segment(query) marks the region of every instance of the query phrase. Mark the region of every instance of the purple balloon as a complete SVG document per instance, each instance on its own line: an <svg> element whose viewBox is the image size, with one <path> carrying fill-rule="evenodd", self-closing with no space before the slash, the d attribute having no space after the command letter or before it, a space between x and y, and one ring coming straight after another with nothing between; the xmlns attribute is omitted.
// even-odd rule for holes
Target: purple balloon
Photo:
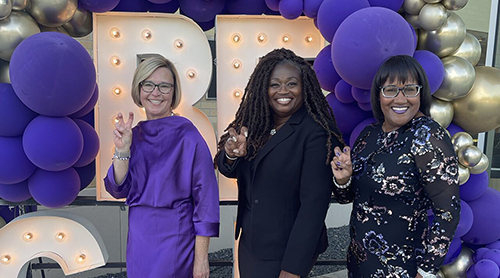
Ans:
<svg viewBox="0 0 500 278"><path fill-rule="evenodd" d="M473 213L470 207L465 201L461 200L461 210L459 223L456 229L454 238L458 238L461 237L467 233L470 229L472 226L474 218L473 217Z"/></svg>
<svg viewBox="0 0 500 278"><path fill-rule="evenodd" d="M192 19L198 22L206 22L210 21L214 19L216 15L223 11L225 4L225 0L179 0L179 4L182 11L188 16Z"/></svg>
<svg viewBox="0 0 500 278"><path fill-rule="evenodd" d="M486 246L487 248L492 249L500 249L500 241L496 241L487 245Z"/></svg>
<svg viewBox="0 0 500 278"><path fill-rule="evenodd" d="M460 196L463 200L468 202L474 200L482 196L488 187L489 183L489 179L487 171L479 174L470 174L468 181L460 186Z"/></svg>
<svg viewBox="0 0 500 278"><path fill-rule="evenodd" d="M23 181L32 175L36 168L28 158L23 149L22 141L22 137L0 137L0 183L5 184L15 184Z"/></svg>
<svg viewBox="0 0 500 278"><path fill-rule="evenodd" d="M27 200L32 197L31 196L28 186L28 179L26 179L26 180L19 183L13 184L0 184L0 198L10 202L21 202Z"/></svg>
<svg viewBox="0 0 500 278"><path fill-rule="evenodd" d="M461 251L462 247L462 242L459 237L454 237L454 238L450 244L448 251L443 262L443 265L445 265L453 262L459 255Z"/></svg>
<svg viewBox="0 0 500 278"><path fill-rule="evenodd" d="M480 197L472 201L468 202L469 205L472 210L474 219L473 224L468 233L461 237L464 242L475 244L488 244L500 239L500 214L491 212L500 211L500 193L494 189L490 188L487 188L485 193Z"/></svg>
<svg viewBox="0 0 500 278"><path fill-rule="evenodd" d="M24 105L19 99L12 88L11 84L5 83L0 83L0 136L4 136L8 137L13 136L20 136L23 134L24 130L31 120L35 118L37 114Z"/></svg>
<svg viewBox="0 0 500 278"><path fill-rule="evenodd" d="M408 21L408 25L410 29L412 32L414 40L414 48L412 49L416 50L418 43L418 39L416 31L410 23Z"/></svg>
<svg viewBox="0 0 500 278"><path fill-rule="evenodd" d="M277 11L275 12L279 11L279 4L280 0L265 0L265 2L268 8L272 11Z"/></svg>
<svg viewBox="0 0 500 278"><path fill-rule="evenodd" d="M301 0L280 0L279 5L279 11L281 15L285 18L290 20L298 18L302 13L303 9L303 1Z"/></svg>
<svg viewBox="0 0 500 278"><path fill-rule="evenodd" d="M355 101L353 97L351 92L351 88L352 86L343 80L341 80L343 79L339 80L335 87L335 90L334 90L336 98L341 102L346 104L351 103Z"/></svg>
<svg viewBox="0 0 500 278"><path fill-rule="evenodd" d="M451 137L458 132L462 132L465 130L460 127L452 123L446 128L450 134L450 138Z"/></svg>
<svg viewBox="0 0 500 278"><path fill-rule="evenodd" d="M171 13L175 13L179 8L179 4L178 0L170 0L170 1L164 4L159 4L149 3L148 7L148 11L152 12Z"/></svg>
<svg viewBox="0 0 500 278"><path fill-rule="evenodd" d="M484 254L483 259L488 259L493 261L498 265L500 266L500 250L498 249L492 249L490 250Z"/></svg>
<svg viewBox="0 0 500 278"><path fill-rule="evenodd" d="M370 7L355 12L346 18L339 27L332 41L332 60L335 68L340 76L350 84L359 88L370 90L373 78L381 65L386 59L392 56L401 54L412 55L414 51L413 35L407 23L403 17L390 9L378 7Z"/></svg>
<svg viewBox="0 0 500 278"><path fill-rule="evenodd" d="M78 126L83 136L83 150L81 155L77 162L72 166L77 167L82 167L87 165L91 163L95 158L99 150L99 138L96 132L92 126L84 121L83 120L75 119L74 121Z"/></svg>
<svg viewBox="0 0 500 278"><path fill-rule="evenodd" d="M94 118L95 114L94 116L94 110L92 110L92 111L85 115L79 118L82 120L83 120L89 124L93 127L96 125L94 125L95 123Z"/></svg>
<svg viewBox="0 0 500 278"><path fill-rule="evenodd" d="M318 28L323 36L327 41L332 42L332 41L337 30L343 21L350 15L356 11L365 8L370 7L369 1L365 0L324 0L321 5L319 9L317 14Z"/></svg>
<svg viewBox="0 0 500 278"><path fill-rule="evenodd" d="M91 111L92 111L97 102L99 94L98 85L96 85L92 96L88 103L81 109L75 113L70 115L69 116L69 117L74 118L78 118L83 116L87 114Z"/></svg>
<svg viewBox="0 0 500 278"><path fill-rule="evenodd" d="M477 249L473 255L473 258L474 262L477 262L481 260L488 251L490 251L490 249L485 247Z"/></svg>
<svg viewBox="0 0 500 278"><path fill-rule="evenodd" d="M380 7L384 7L392 10L396 12L400 9L404 1L405 0L368 0L371 6L373 7L377 6Z"/></svg>
<svg viewBox="0 0 500 278"><path fill-rule="evenodd" d="M118 5L113 9L114 11L135 12L143 12L148 11L150 2L143 0L122 0L124 1L120 1Z"/></svg>
<svg viewBox="0 0 500 278"><path fill-rule="evenodd" d="M171 2L173 0L147 0L150 2L156 4L163 4Z"/></svg>
<svg viewBox="0 0 500 278"><path fill-rule="evenodd" d="M66 169L75 164L81 156L83 149L83 137L79 127L74 121L67 117L56 117L37 116L28 126L25 131L23 138L23 146L27 156L36 166L48 171L58 171Z"/></svg>
<svg viewBox="0 0 500 278"><path fill-rule="evenodd" d="M477 278L477 275L475 273L475 266L474 264L472 265L467 269L466 276L468 278Z"/></svg>
<svg viewBox="0 0 500 278"><path fill-rule="evenodd" d="M204 32L205 31L212 29L215 25L215 17L213 20L206 22L196 22Z"/></svg>
<svg viewBox="0 0 500 278"><path fill-rule="evenodd" d="M271 10L268 6L264 11L263 13L266 15L277 15L281 16L281 13L280 15L279 10L277 11Z"/></svg>
<svg viewBox="0 0 500 278"><path fill-rule="evenodd" d="M83 167L74 167L74 168L77 172L79 176L80 182L80 191L87 187L93 180L95 176L96 172L96 170L95 159L94 161L87 165Z"/></svg>
<svg viewBox="0 0 500 278"><path fill-rule="evenodd" d="M257 15L261 15L267 7L266 4L265 0L227 0L226 3L226 7L231 14L242 14Z"/></svg>
<svg viewBox="0 0 500 278"><path fill-rule="evenodd" d="M80 181L77 172L72 167L65 170L54 172L41 169L37 169L33 175L29 178L28 183L30 192L34 199L41 205L51 208L59 208L67 205L74 201L76 198L80 189Z"/></svg>
<svg viewBox="0 0 500 278"><path fill-rule="evenodd" d="M307 17L312 18L317 18L318 12L320 7L324 0L304 0L304 13Z"/></svg>
<svg viewBox="0 0 500 278"><path fill-rule="evenodd" d="M431 92L432 95L441 85L444 79L445 72L443 63L438 56L431 52L426 50L418 50L414 53L413 57L421 64L427 75Z"/></svg>
<svg viewBox="0 0 500 278"><path fill-rule="evenodd" d="M376 122L376 119L372 117L367 119L366 119L361 122L355 127L351 133L349 143L350 146L353 147L359 135L363 130L366 127L371 124Z"/></svg>
<svg viewBox="0 0 500 278"><path fill-rule="evenodd" d="M357 125L362 121L372 116L371 112L364 111L359 108L356 102L348 104L341 103L335 96L335 94L329 93L326 98L329 104L332 109L336 119L337 124L339 129L342 134L350 134Z"/></svg>
<svg viewBox="0 0 500 278"><path fill-rule="evenodd" d="M78 0L79 4L83 6L86 10L97 13L101 13L110 11L114 9L118 4L121 0Z"/></svg>
<svg viewBox="0 0 500 278"><path fill-rule="evenodd" d="M52 32L45 32L33 35L21 42L12 55L10 66L10 76L14 90L21 101L32 110L40 114L48 116L65 116L76 112L85 106L92 96L96 83L96 77L94 65L91 58L86 50L78 41L64 34Z"/></svg>
<svg viewBox="0 0 500 278"><path fill-rule="evenodd" d="M331 45L327 45L319 52L314 62L313 67L316 73L319 82L322 88L327 91L333 92L338 81L342 80L335 70L331 57Z"/></svg>
<svg viewBox="0 0 500 278"><path fill-rule="evenodd" d="M352 96L357 102L362 103L370 103L371 99L371 97L370 90L366 90L358 88L353 86L351 90Z"/></svg>
<svg viewBox="0 0 500 278"><path fill-rule="evenodd" d="M364 111L372 111L372 107L370 102L366 103L364 103L358 102L358 106Z"/></svg>
<svg viewBox="0 0 500 278"><path fill-rule="evenodd" d="M476 274L478 278L489 278L498 277L500 273L500 269L496 263L490 260L486 259L482 259L476 263L474 269Z"/></svg>

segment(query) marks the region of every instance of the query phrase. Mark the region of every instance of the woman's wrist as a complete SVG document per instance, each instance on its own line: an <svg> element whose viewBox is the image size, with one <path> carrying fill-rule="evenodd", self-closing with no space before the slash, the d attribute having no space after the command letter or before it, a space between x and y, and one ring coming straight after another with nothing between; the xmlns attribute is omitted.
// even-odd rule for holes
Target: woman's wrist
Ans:
<svg viewBox="0 0 500 278"><path fill-rule="evenodd" d="M427 272L420 268L417 269L418 274L419 274L424 278L435 278L438 277L434 274L429 272Z"/></svg>
<svg viewBox="0 0 500 278"><path fill-rule="evenodd" d="M229 156L226 151L225 153L224 151L226 159L231 160L229 161L234 161L238 159L238 157L237 156L233 157Z"/></svg>
<svg viewBox="0 0 500 278"><path fill-rule="evenodd" d="M115 147L115 152L113 156L113 159L124 160L129 160L131 156L131 152L130 149L124 149L120 150L116 148Z"/></svg>
<svg viewBox="0 0 500 278"><path fill-rule="evenodd" d="M344 189L348 188L351 184L352 176L350 176L348 180L346 181L348 182L342 183L338 183L335 177L333 177L333 181L336 187L340 189Z"/></svg>

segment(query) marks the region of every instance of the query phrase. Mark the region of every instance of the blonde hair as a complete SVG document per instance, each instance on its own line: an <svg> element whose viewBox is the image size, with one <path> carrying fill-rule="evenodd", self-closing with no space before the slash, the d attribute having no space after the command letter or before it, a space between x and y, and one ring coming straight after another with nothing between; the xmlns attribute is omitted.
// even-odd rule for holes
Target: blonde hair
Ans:
<svg viewBox="0 0 500 278"><path fill-rule="evenodd" d="M174 79L174 93L172 101L172 109L175 109L179 104L181 100L181 91L178 73L173 63L161 55L157 54L152 57L147 58L138 65L134 73L132 84L131 94L133 99L134 103L140 107L144 107L143 106L140 99L140 83L147 79L155 70L159 68L164 67L168 69L172 72Z"/></svg>

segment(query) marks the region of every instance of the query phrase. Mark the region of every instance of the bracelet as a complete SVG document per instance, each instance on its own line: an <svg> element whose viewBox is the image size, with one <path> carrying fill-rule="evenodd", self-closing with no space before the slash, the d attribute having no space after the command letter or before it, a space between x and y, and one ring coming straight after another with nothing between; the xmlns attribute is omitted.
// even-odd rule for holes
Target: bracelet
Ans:
<svg viewBox="0 0 500 278"><path fill-rule="evenodd" d="M417 270L418 274L419 274L424 278L436 278L437 276L429 272L425 272L423 269L419 268Z"/></svg>
<svg viewBox="0 0 500 278"><path fill-rule="evenodd" d="M340 189L345 189L349 187L351 183L352 177L353 176L351 176L346 184L342 185L339 185L336 181L335 177L333 177L333 181L336 187Z"/></svg>
<svg viewBox="0 0 500 278"><path fill-rule="evenodd" d="M225 156L228 160L233 161L237 160L239 158L237 157L230 157L225 151Z"/></svg>
<svg viewBox="0 0 500 278"><path fill-rule="evenodd" d="M113 160L116 159L123 161L126 161L130 159L131 158L130 151L125 157L124 155L122 158L115 148L115 152L113 156Z"/></svg>

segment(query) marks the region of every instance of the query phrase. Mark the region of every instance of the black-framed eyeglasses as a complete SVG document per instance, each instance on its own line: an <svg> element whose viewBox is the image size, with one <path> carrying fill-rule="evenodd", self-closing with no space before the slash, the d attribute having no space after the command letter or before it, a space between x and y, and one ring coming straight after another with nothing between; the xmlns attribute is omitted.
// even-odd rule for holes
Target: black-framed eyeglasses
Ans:
<svg viewBox="0 0 500 278"><path fill-rule="evenodd" d="M159 92L163 94L170 94L174 86L174 84L170 83L164 83L156 84L150 81L144 81L140 83L141 87L145 93L152 93L157 86L159 91Z"/></svg>
<svg viewBox="0 0 500 278"><path fill-rule="evenodd" d="M396 98L401 90L401 92L402 92L405 97L409 98L413 98L418 96L422 87L421 85L412 84L408 84L401 88L394 85L388 85L380 87L382 95L386 98Z"/></svg>

